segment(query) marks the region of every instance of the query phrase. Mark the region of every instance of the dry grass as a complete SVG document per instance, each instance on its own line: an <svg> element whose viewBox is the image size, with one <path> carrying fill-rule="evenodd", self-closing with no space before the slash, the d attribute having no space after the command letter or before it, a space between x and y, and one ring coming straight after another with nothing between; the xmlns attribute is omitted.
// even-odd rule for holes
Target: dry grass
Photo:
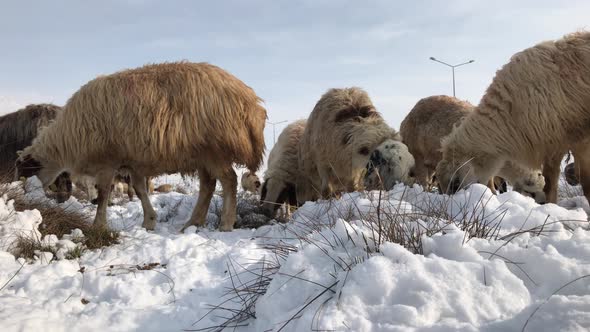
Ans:
<svg viewBox="0 0 590 332"><path fill-rule="evenodd" d="M5 175L0 177L0 196L14 201L14 207L16 211L21 211L37 209L40 213L42 217L42 221L38 228L42 238L45 235L53 234L60 238L65 235L70 233L75 229L80 229L85 236L79 240L85 249L96 249L111 245L118 242L119 234L103 227L93 227L91 218L87 215L79 211L68 209L56 204L52 201L44 198L40 199L30 199L25 197L23 188L18 186L10 185L10 178ZM19 257L32 258L35 256L35 251L47 251L55 253L50 247L43 245L40 238L33 237L32 235L16 234L17 238L16 244L12 251L17 252ZM71 257L80 256L81 252L72 252Z"/></svg>
<svg viewBox="0 0 590 332"><path fill-rule="evenodd" d="M498 239L500 232L500 227L507 210L501 206L492 211L486 209L489 202L482 193L473 206L467 203L459 204L450 197L440 200L426 194L421 195L422 201L414 207L411 211L407 211L402 203L405 197L406 192L402 193L398 204L393 204L388 200L383 200L382 196L384 192L380 191L377 197L372 200L372 210L368 213L360 214L363 222L371 231L372 235L368 240L373 242L373 247L377 252L381 244L385 242L391 242L400 244L410 251L416 254L423 254L422 238L425 236L429 237L438 233L444 233L450 229L455 227L465 232L464 243L473 238L483 238L493 240Z"/></svg>

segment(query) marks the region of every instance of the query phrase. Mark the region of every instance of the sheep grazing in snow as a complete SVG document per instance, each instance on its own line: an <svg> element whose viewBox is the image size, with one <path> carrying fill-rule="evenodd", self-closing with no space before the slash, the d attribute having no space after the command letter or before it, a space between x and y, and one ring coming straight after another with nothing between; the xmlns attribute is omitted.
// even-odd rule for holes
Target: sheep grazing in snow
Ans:
<svg viewBox="0 0 590 332"><path fill-rule="evenodd" d="M242 188L244 191L248 191L252 193L258 193L260 189L261 183L259 177L254 173L247 171L242 175L241 180L241 184Z"/></svg>
<svg viewBox="0 0 590 332"><path fill-rule="evenodd" d="M15 170L15 163L21 150L30 145L33 140L42 128L47 126L57 115L61 111L61 107L51 104L30 104L24 108L0 117L0 174L5 175L8 180L18 180ZM56 201L63 202L69 198L71 191L72 184L67 175L64 174L55 179L55 181L51 188L56 194Z"/></svg>
<svg viewBox="0 0 590 332"><path fill-rule="evenodd" d="M500 69L474 112L465 118L442 143L443 157L435 171L441 187L453 192L470 183L484 183L501 168L505 161L511 160L531 168L542 168L545 181L544 191L549 202L556 202L560 165L563 156L568 150L572 151L580 172L580 179L586 198L590 198L590 146L588 126L590 120L590 31L571 33L560 40L543 42L514 55L509 62Z"/></svg>
<svg viewBox="0 0 590 332"><path fill-rule="evenodd" d="M46 127L57 115L61 111L61 107L51 104L32 104L18 110L0 117L0 168L3 174L14 174L15 163L18 157L17 152L29 146L42 127Z"/></svg>
<svg viewBox="0 0 590 332"><path fill-rule="evenodd" d="M385 175L390 176L394 173L389 174L390 163L400 163L396 155L385 163L377 164L376 170L381 172L382 184L379 188L364 188L364 178L370 165L371 159L376 161L385 156L392 157L390 153L379 150L391 142L400 141L400 137L396 131L388 126L373 105L367 93L358 87L340 89L332 89L325 93L317 103L309 117L300 144L299 166L302 173L301 181L305 181L324 198L328 198L341 191L349 192L364 189L392 189L388 187L395 181L401 181L402 178L383 179ZM405 169L402 173L409 173L411 169ZM298 197L299 201L310 197Z"/></svg>
<svg viewBox="0 0 590 332"><path fill-rule="evenodd" d="M267 169L264 176L264 182L261 191L261 197L262 207L267 214L274 217L278 208L284 203L288 205L286 209L288 214L289 206L298 206L297 192L302 193L303 187L297 187L298 183L297 181L301 176L298 167L298 156L299 144L305 128L307 120L298 120L288 125L280 134L276 143L271 150L268 158ZM300 196L310 196L311 194L304 193Z"/></svg>
<svg viewBox="0 0 590 332"><path fill-rule="evenodd" d="M441 140L452 132L454 127L460 124L465 117L474 112L475 107L467 101L462 101L453 97L440 95L427 97L419 100L401 123L400 132L403 141L408 147L415 160L414 174L416 181L424 187L429 188L432 184L436 166L442 158L441 145ZM542 203L546 200L543 192L544 180L540 170L524 168L515 163L507 161L496 175L505 179L513 185L513 189L525 195L533 197L537 202ZM495 186L490 188L494 190Z"/></svg>
<svg viewBox="0 0 590 332"><path fill-rule="evenodd" d="M218 67L204 63L177 62L150 65L96 78L79 89L70 99L52 124L40 133L30 147L26 148L17 163L19 171L26 169L35 170L45 187L63 172L95 176L98 192L98 205L94 225L106 225L106 209L112 181L117 173L128 174L144 211L143 228L154 229L157 217L148 198L145 177L168 173L182 172L188 174L197 171L200 179L200 190L196 206L185 228L191 225L204 225L211 198L215 189L216 179L220 180L223 190L223 203L220 230L231 231L236 220L237 177L233 167L234 163L246 166L252 173L257 170L262 160L264 148L263 133L267 112L260 104L261 100L252 89L232 75Z"/></svg>
<svg viewBox="0 0 590 332"><path fill-rule="evenodd" d="M364 185L366 189L373 189L392 188L396 181L401 181L407 184L411 184L415 181L414 176L413 169L415 165L415 160L413 156L409 151L408 147L403 142L392 140L386 140L377 147L371 155L364 181Z"/></svg>

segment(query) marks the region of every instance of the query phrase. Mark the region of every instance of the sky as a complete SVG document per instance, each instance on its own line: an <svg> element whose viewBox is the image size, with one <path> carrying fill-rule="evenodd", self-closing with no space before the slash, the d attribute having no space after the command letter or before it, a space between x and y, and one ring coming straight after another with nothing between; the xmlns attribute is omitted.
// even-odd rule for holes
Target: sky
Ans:
<svg viewBox="0 0 590 332"><path fill-rule="evenodd" d="M515 53L544 40L557 39L570 32L590 28L590 1L419 1L254 0L246 1L161 1L141 0L63 1L16 1L0 0L0 114L14 111L30 103L47 102L63 105L79 87L97 76L150 63L184 60L212 63L229 71L254 89L264 101L270 122L292 121L307 117L322 94L331 88L357 86L365 89L388 123L395 129L418 100L431 95L452 94L451 69L430 60L431 55L453 65L474 59L474 62L456 69L456 96L477 104L499 68ZM273 125L268 124L265 133L268 151L273 145ZM276 137L287 123L275 125Z"/></svg>

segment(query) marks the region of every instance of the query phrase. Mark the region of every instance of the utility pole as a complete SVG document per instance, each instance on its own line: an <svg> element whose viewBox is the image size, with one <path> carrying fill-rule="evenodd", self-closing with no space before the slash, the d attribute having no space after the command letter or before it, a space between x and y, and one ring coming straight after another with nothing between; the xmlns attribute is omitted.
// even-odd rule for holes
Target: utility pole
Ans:
<svg viewBox="0 0 590 332"><path fill-rule="evenodd" d="M267 121L267 123L271 124L273 127L273 145L276 144L276 125L279 124L283 123L288 122L288 120L284 120L284 121L275 122Z"/></svg>

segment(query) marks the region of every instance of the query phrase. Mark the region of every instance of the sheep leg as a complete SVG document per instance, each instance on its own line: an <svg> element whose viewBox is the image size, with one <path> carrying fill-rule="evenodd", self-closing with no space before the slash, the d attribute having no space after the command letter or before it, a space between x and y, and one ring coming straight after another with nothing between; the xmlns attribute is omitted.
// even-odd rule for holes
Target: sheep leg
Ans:
<svg viewBox="0 0 590 332"><path fill-rule="evenodd" d="M134 195L133 182L131 178L131 175L128 175L130 176L124 178L127 185L127 193L129 201L133 201Z"/></svg>
<svg viewBox="0 0 590 332"><path fill-rule="evenodd" d="M148 193L151 194L155 193L154 192L154 186L152 180L153 177L149 176L150 177L146 177L146 185L148 189Z"/></svg>
<svg viewBox="0 0 590 332"><path fill-rule="evenodd" d="M265 184L266 190L266 195L262 201L262 205L263 209L267 212L270 217L274 218L277 210L283 202L280 198L281 193L285 187L284 182L276 179L271 178L266 180Z"/></svg>
<svg viewBox="0 0 590 332"><path fill-rule="evenodd" d="M114 205L113 199L113 195L115 188L114 184L111 183L108 199L108 206L110 206Z"/></svg>
<svg viewBox="0 0 590 332"><path fill-rule="evenodd" d="M493 194L497 194L494 181L494 177L493 177L489 179L487 185L490 190Z"/></svg>
<svg viewBox="0 0 590 332"><path fill-rule="evenodd" d="M547 202L552 203L557 203L557 196L558 182L560 174L560 165L562 154L557 154L549 158L544 161L543 168L543 175L545 179L545 185L543 190L545 194Z"/></svg>
<svg viewBox="0 0 590 332"><path fill-rule="evenodd" d="M320 194L323 199L328 199L333 198L334 194L334 190L331 182L330 181L330 171L323 168L318 168L318 172L321 180L320 187Z"/></svg>
<svg viewBox="0 0 590 332"><path fill-rule="evenodd" d="M199 184L200 183L199 193L196 205L192 213L191 217L183 227L180 231L183 231L190 226L193 225L201 227L205 225L206 219L207 214L211 199L215 190L216 179L211 176L209 172L204 169L198 169Z"/></svg>
<svg viewBox="0 0 590 332"><path fill-rule="evenodd" d="M575 173L582 187L584 194L590 204L590 146L583 146L585 147L580 147L574 150L573 153L575 161Z"/></svg>
<svg viewBox="0 0 590 332"><path fill-rule="evenodd" d="M418 158L415 158L415 162L414 171L415 178L419 185L420 185L425 189L423 190L427 190L431 189L429 188L431 184L432 176L429 177L429 173L433 173L428 171L428 169L424 164L423 160L418 160Z"/></svg>
<svg viewBox="0 0 590 332"><path fill-rule="evenodd" d="M223 203L220 227L220 231L229 231L233 230L234 225L237 218L236 214L237 204L237 176L233 168L229 168L221 175L220 180L223 191Z"/></svg>
<svg viewBox="0 0 590 332"><path fill-rule="evenodd" d="M146 230L154 230L156 225L157 219L157 215L152 206L149 200L149 197L147 192L146 183L145 177L141 176L135 172L130 172L130 182L135 190L136 195L137 195L141 202L144 215L144 221L142 225Z"/></svg>
<svg viewBox="0 0 590 332"><path fill-rule="evenodd" d="M112 183L114 175L114 170L106 170L99 172L96 176L96 184L98 192L97 201L97 210L94 222L94 226L107 227L107 221L106 217Z"/></svg>

